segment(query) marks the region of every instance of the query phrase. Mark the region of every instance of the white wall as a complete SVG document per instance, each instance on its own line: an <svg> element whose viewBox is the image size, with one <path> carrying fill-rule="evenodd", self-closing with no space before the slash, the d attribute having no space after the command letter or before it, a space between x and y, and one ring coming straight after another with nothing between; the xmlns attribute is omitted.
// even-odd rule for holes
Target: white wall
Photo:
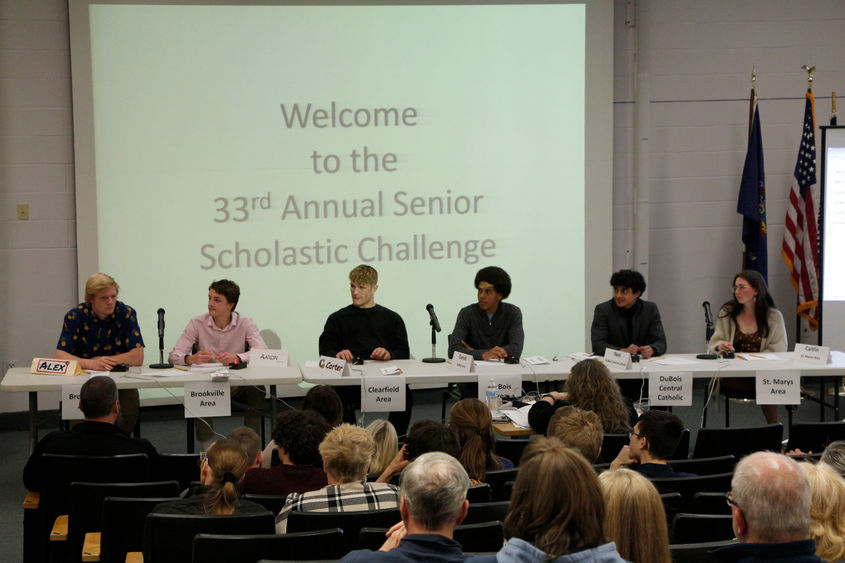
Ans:
<svg viewBox="0 0 845 563"><path fill-rule="evenodd" d="M651 179L649 278L648 298L659 303L672 352L696 351L703 346L702 300L708 299L716 306L728 298L731 275L740 269L740 216L734 211L746 144L748 94L751 68L756 65L767 174L770 282L776 302L784 310L791 341L794 330L794 298L780 251L787 194L798 147L807 75L799 69L804 62L816 66L817 122L828 122L830 90L845 92L845 64L840 33L845 26L845 3L837 0L640 1L638 9L644 12L633 27L625 23L629 13L624 0L615 0L613 269L630 265L634 128L633 85L635 33L645 34L646 51L639 53L639 69L648 68L651 81L650 171ZM0 291L0 362L23 364L54 349L62 316L77 301L71 105L66 0L0 0ZM0 394L0 412L26 409L25 394ZM30 203L30 221L16 221L16 203ZM43 397L41 405L49 409L54 398Z"/></svg>

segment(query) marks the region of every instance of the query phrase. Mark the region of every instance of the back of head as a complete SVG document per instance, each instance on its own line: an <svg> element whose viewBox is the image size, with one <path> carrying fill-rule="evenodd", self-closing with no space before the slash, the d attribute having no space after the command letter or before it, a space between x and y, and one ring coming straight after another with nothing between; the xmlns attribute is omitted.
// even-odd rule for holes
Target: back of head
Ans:
<svg viewBox="0 0 845 563"><path fill-rule="evenodd" d="M603 438L602 422L596 413L588 410L582 410L572 406L567 406L557 410L551 418L549 423L547 435L559 439L567 446L579 450L589 462L594 462L599 456Z"/></svg>
<svg viewBox="0 0 845 563"><path fill-rule="evenodd" d="M809 528L811 496L809 482L794 460L784 455L768 452L757 452L744 457L736 466L731 483L733 500L745 519L748 529L745 536L754 538L756 542L777 543L807 538Z"/></svg>
<svg viewBox="0 0 845 563"><path fill-rule="evenodd" d="M408 458L412 460L425 453L439 451L446 453L456 458L460 457L460 446L454 433L445 425L437 421L426 419L413 424L408 433L406 440Z"/></svg>
<svg viewBox="0 0 845 563"><path fill-rule="evenodd" d="M400 481L400 494L404 498L408 512L408 517L427 530L437 530L450 524L456 524L462 510L469 484L469 479L463 467L453 456L440 452L429 452L418 457L403 470Z"/></svg>
<svg viewBox="0 0 845 563"><path fill-rule="evenodd" d="M489 408L478 399L470 398L458 401L452 408L449 415L449 427L456 436L461 448L459 459L472 479L483 482L487 471L491 469L500 469L502 465L494 454L495 440L492 424L492 418Z"/></svg>
<svg viewBox="0 0 845 563"><path fill-rule="evenodd" d="M95 295L103 290L114 286L119 293L119 287L116 281L109 275L102 273L96 273L87 278L85 289L85 302L90 306Z"/></svg>
<svg viewBox="0 0 845 563"><path fill-rule="evenodd" d="M646 283L644 278L641 273L635 270L627 269L623 269L611 275L610 284L613 287L626 287L631 289L633 293L644 292L646 288Z"/></svg>
<svg viewBox="0 0 845 563"><path fill-rule="evenodd" d="M387 419L377 419L365 428L372 438L374 443L374 451L368 471L374 474L380 474L390 463L398 450L398 436L394 426Z"/></svg>
<svg viewBox="0 0 845 563"><path fill-rule="evenodd" d="M271 436L279 448L284 448L292 463L313 465L320 467L322 462L319 451L319 446L331 428L321 415L316 412L307 410L289 410L278 415Z"/></svg>
<svg viewBox="0 0 845 563"><path fill-rule="evenodd" d="M623 559L645 563L670 563L671 559L668 542L668 531L665 510L658 492L652 483L642 475L629 469L624 468L612 471L605 471L598 476L603 492L606 505L604 531L608 538L616 543L617 549Z"/></svg>
<svg viewBox="0 0 845 563"><path fill-rule="evenodd" d="M618 385L602 362L594 359L586 359L575 364L566 383L566 389L568 393L568 400L582 410L590 410L596 413L602 421L603 428L605 433L623 433L629 429L629 414L624 402Z"/></svg>
<svg viewBox="0 0 845 563"><path fill-rule="evenodd" d="M681 439L684 428L683 424L679 417L666 411L650 410L643 413L638 420L640 436L646 438L648 442L648 452L651 457L658 460L668 460L674 453Z"/></svg>
<svg viewBox="0 0 845 563"><path fill-rule="evenodd" d="M518 537L534 545L552 557L556 557L581 550L595 547L605 542L603 527L605 505L595 470L580 453L566 446L556 438L539 438L532 441L523 452L510 503L509 512L504 522L505 537Z"/></svg>
<svg viewBox="0 0 845 563"><path fill-rule="evenodd" d="M350 271L349 276L350 282L360 285L377 285L378 281L378 273L375 268L365 264L361 264Z"/></svg>
<svg viewBox="0 0 845 563"><path fill-rule="evenodd" d="M845 476L845 440L838 440L831 443L823 450L821 461L828 464L837 471L840 475Z"/></svg>
<svg viewBox="0 0 845 563"><path fill-rule="evenodd" d="M345 423L333 428L321 443L319 447L327 473L342 483L364 480L374 449L373 440L365 429Z"/></svg>
<svg viewBox="0 0 845 563"><path fill-rule="evenodd" d="M824 560L833 561L845 560L845 481L836 470L823 462L816 464L801 462L799 466L807 478L811 488L811 520L809 528L809 537L816 542L816 554Z"/></svg>
<svg viewBox="0 0 845 563"><path fill-rule="evenodd" d="M212 491L208 494L204 508L207 514L231 514L235 511L235 507L238 499L237 484L243 477L248 465L248 457L238 441L229 439L221 439L214 442L207 451L205 461L210 472Z"/></svg>
<svg viewBox="0 0 845 563"><path fill-rule="evenodd" d="M87 419L95 419L104 417L110 414L116 401L118 400L118 391L114 380L109 376L102 375L90 377L82 386L80 393L80 408Z"/></svg>
<svg viewBox="0 0 845 563"><path fill-rule="evenodd" d="M228 434L227 438L238 442L247 455L250 466L255 461L258 455L262 450L261 438L253 429L245 426L240 426Z"/></svg>
<svg viewBox="0 0 845 563"><path fill-rule="evenodd" d="M223 279L211 283L208 290L212 290L225 297L227 302L233 305L232 311L235 309L239 300L240 292L239 286L231 280Z"/></svg>
<svg viewBox="0 0 845 563"><path fill-rule="evenodd" d="M343 412L343 403L334 388L328 385L317 385L309 390L305 396L301 408L305 410L317 411L326 421L332 427L336 426L342 422Z"/></svg>
<svg viewBox="0 0 845 563"><path fill-rule="evenodd" d="M480 269L477 273L474 282L475 287L478 288L481 282L486 282L492 285L497 293L502 294L502 298L506 298L510 295L512 287L511 278L504 269L494 266L490 266Z"/></svg>

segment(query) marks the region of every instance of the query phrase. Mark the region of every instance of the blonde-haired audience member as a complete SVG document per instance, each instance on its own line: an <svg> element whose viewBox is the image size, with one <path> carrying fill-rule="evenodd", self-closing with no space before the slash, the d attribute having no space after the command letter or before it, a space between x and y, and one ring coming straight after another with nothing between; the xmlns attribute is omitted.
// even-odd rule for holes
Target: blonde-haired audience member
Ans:
<svg viewBox="0 0 845 563"><path fill-rule="evenodd" d="M372 439L367 431L362 428L348 424L341 424L329 432L319 447L328 484L322 489L301 493L292 493L288 495L284 506L276 518L276 533L285 533L287 528L287 519L291 511L335 512L364 511L391 508L397 508L399 502L398 487L387 483L364 482L375 447Z"/></svg>
<svg viewBox="0 0 845 563"><path fill-rule="evenodd" d="M365 428L372 438L374 443L374 450L368 471L372 474L380 475L386 469L398 452L398 438L396 430L392 423L385 419L376 419Z"/></svg>
<svg viewBox="0 0 845 563"><path fill-rule="evenodd" d="M845 440L836 440L838 441L831 442L824 450L821 457L821 461L827 464L837 471L841 476L845 477Z"/></svg>
<svg viewBox="0 0 845 563"><path fill-rule="evenodd" d="M603 436L602 422L596 413L588 410L582 410L572 406L559 408L549 421L548 436L560 439L564 444L581 452L588 461L594 463L600 455Z"/></svg>
<svg viewBox="0 0 845 563"><path fill-rule="evenodd" d="M798 464L809 481L811 492L811 505L809 535L816 542L816 553L821 559L831 561L839 561L845 559L845 480L831 467L825 463L811 464L804 461Z"/></svg>
<svg viewBox="0 0 845 563"><path fill-rule="evenodd" d="M598 478L602 488L606 505L604 530L609 539L615 542L618 552L624 559L641 563L670 563L669 539L665 511L658 492L652 483L643 476L629 469L622 468L601 473Z"/></svg>

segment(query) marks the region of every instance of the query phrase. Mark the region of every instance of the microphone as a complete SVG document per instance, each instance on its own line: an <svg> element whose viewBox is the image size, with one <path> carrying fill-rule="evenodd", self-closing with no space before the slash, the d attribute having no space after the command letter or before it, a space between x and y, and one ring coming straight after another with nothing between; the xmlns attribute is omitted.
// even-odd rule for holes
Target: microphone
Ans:
<svg viewBox="0 0 845 563"><path fill-rule="evenodd" d="M164 361L164 335L165 323L164 319L165 311L164 307L157 310L158 321L157 324L158 331L160 360L159 363L151 364L149 368L156 369L166 369L174 367L171 363Z"/></svg>
<svg viewBox="0 0 845 563"><path fill-rule="evenodd" d="M165 312L165 308L159 308L157 312L158 318L158 326L157 324L159 339L163 338L164 334L165 324L164 318Z"/></svg>
<svg viewBox="0 0 845 563"><path fill-rule="evenodd" d="M705 313L705 320L707 327L713 327L714 323L710 303L709 301L705 301L702 303Z"/></svg>
<svg viewBox="0 0 845 563"><path fill-rule="evenodd" d="M715 330L714 323L710 303L709 301L704 301L702 304L705 314L706 331L705 346L705 353L695 356L699 359L703 359L708 360L717 359L717 354L711 353L709 351L710 340Z"/></svg>
<svg viewBox="0 0 845 563"><path fill-rule="evenodd" d="M431 323L435 331L440 332L441 328L437 317L434 311L434 306L431 304L427 304L426 308L430 316Z"/></svg>

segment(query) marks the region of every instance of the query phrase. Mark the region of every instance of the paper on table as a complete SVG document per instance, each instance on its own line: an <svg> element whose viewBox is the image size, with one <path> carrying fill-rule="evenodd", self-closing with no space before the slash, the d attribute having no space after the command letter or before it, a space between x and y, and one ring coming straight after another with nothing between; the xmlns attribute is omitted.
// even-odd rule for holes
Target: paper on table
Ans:
<svg viewBox="0 0 845 563"><path fill-rule="evenodd" d="M527 405L518 409L510 410L500 410L501 413L508 417L514 425L523 428L529 428L528 413L532 405Z"/></svg>
<svg viewBox="0 0 845 563"><path fill-rule="evenodd" d="M217 371L223 368L223 364L217 362L212 363L194 364L190 366L190 372L208 372Z"/></svg>
<svg viewBox="0 0 845 563"><path fill-rule="evenodd" d="M663 365L687 365L699 363L699 362L685 358L675 357L664 357L655 361L655 363Z"/></svg>
<svg viewBox="0 0 845 563"><path fill-rule="evenodd" d="M736 358L737 357L741 359L750 361L771 360L777 360L782 359L774 353L744 353L742 354L736 354Z"/></svg>

